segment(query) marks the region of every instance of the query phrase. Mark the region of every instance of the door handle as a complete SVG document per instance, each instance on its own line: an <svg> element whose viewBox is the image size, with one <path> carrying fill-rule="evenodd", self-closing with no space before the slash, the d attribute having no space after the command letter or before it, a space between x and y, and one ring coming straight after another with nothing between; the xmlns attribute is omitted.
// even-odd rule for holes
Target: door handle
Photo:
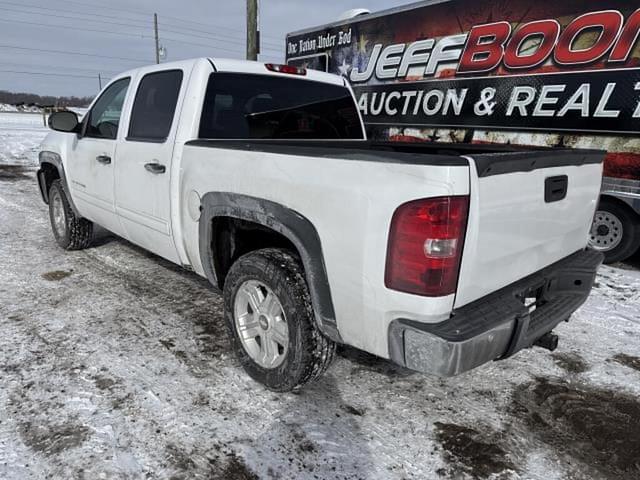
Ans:
<svg viewBox="0 0 640 480"><path fill-rule="evenodd" d="M96 160L100 163L105 165L110 164L111 164L111 157L110 157L106 155L100 155L96 157Z"/></svg>
<svg viewBox="0 0 640 480"><path fill-rule="evenodd" d="M148 163L144 166L147 171L148 171L154 174L161 174L165 173L166 169L166 167L165 166L158 163Z"/></svg>

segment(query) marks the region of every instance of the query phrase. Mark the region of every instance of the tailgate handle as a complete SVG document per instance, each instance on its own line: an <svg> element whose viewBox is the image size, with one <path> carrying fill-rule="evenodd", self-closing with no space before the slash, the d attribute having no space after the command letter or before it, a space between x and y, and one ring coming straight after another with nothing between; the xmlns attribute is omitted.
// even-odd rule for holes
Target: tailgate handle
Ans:
<svg viewBox="0 0 640 480"><path fill-rule="evenodd" d="M563 200L567 196L568 184L568 175L562 175L560 176L548 177L545 181L545 203L551 203Z"/></svg>

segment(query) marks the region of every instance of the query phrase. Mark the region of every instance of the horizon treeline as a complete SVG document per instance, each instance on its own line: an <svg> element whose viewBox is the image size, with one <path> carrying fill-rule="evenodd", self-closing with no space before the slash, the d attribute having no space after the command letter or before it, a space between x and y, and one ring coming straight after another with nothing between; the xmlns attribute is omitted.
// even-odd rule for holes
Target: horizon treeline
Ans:
<svg viewBox="0 0 640 480"><path fill-rule="evenodd" d="M45 96L28 93L19 93L1 90L0 91L0 103L15 105L26 104L28 105L49 106L85 107L89 105L93 98L93 97L58 96Z"/></svg>

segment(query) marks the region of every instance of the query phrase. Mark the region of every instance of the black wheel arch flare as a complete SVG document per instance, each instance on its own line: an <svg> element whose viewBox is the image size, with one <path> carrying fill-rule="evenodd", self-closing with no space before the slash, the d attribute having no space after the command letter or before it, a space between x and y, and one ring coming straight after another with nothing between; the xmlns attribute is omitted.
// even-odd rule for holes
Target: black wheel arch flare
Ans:
<svg viewBox="0 0 640 480"><path fill-rule="evenodd" d="M263 199L245 195L227 192L209 192L201 197L201 215L199 221L199 251L204 272L211 283L216 287L219 283L214 261L213 230L213 220L217 217L229 217L256 223L272 230L286 237L296 248L304 266L306 278L309 288L317 324L322 333L334 341L343 343L338 330L334 307L320 239L317 231L312 222L296 211L278 203Z"/></svg>
<svg viewBox="0 0 640 480"><path fill-rule="evenodd" d="M73 201L68 184L63 164L59 155L54 152L41 152L39 160L40 168L37 172L37 176L38 184L43 201L47 204L49 203L46 173L47 168L54 168L57 172L68 201L74 214L80 217L80 215ZM43 160L42 153L48 153L53 154L47 156L46 160Z"/></svg>

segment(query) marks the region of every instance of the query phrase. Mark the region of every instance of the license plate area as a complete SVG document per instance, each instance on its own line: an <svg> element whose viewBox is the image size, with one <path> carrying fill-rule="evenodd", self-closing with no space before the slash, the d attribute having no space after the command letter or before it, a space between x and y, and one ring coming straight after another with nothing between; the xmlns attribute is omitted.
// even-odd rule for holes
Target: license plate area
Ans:
<svg viewBox="0 0 640 480"><path fill-rule="evenodd" d="M521 293L518 297L530 314L547 303L546 295L545 295L548 289L548 282L544 282L528 288Z"/></svg>

